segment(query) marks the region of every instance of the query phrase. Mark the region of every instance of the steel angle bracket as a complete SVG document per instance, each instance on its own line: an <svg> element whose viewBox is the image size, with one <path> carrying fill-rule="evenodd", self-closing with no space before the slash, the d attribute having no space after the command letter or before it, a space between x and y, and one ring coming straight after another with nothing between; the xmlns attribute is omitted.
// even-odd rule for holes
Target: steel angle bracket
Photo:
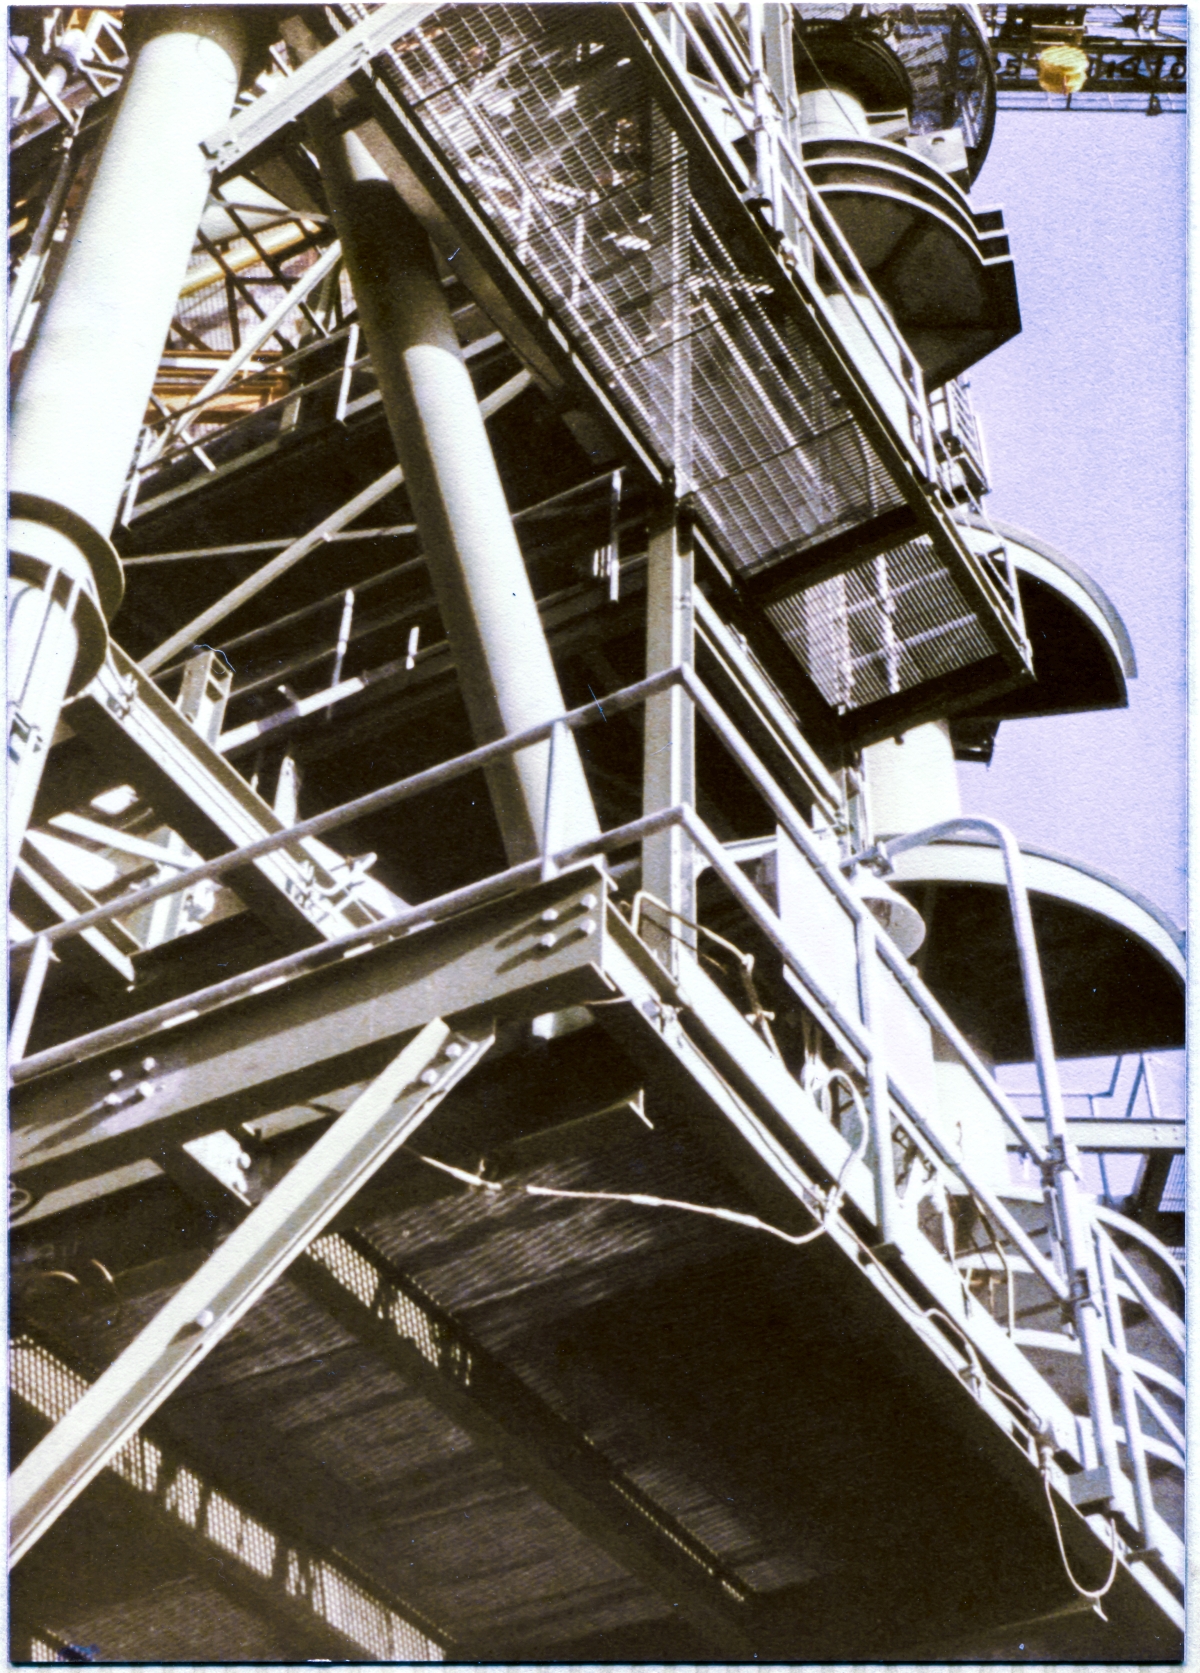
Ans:
<svg viewBox="0 0 1200 1673"><path fill-rule="evenodd" d="M11 1525L10 1566L18 1562L124 1444L211 1351L486 1052L495 1038L489 1029L457 1034L440 1018L428 1023L374 1080L108 1368L15 1470L8 1483Z"/></svg>

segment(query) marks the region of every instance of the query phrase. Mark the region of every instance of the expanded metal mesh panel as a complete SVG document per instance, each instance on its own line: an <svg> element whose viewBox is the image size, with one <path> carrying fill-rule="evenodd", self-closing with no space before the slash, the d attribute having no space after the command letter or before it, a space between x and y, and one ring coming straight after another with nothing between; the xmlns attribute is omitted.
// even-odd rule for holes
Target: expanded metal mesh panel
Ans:
<svg viewBox="0 0 1200 1673"><path fill-rule="evenodd" d="M922 537L861 563L850 570L767 605L766 613L830 705L843 713L898 694L987 657L992 648L978 618L929 541Z"/></svg>
<svg viewBox="0 0 1200 1673"><path fill-rule="evenodd" d="M799 331L758 277L743 272L694 189L684 149L629 57L610 42L590 38L592 15L587 7L446 7L384 60L386 74L474 196L486 217L635 419L682 491L691 492L735 566L745 569L800 550L899 504L901 498Z"/></svg>
<svg viewBox="0 0 1200 1673"><path fill-rule="evenodd" d="M203 1541L218 1548L242 1570L306 1606L316 1618L361 1648L369 1659L384 1661L441 1661L443 1650L426 1634L368 1591L340 1566L288 1543L192 1468L168 1456L154 1441L138 1433L110 1460L109 1468L131 1487L154 1501L161 1512ZM88 1382L32 1337L22 1336L10 1343L10 1385L14 1394L44 1417L56 1423L86 1391Z"/></svg>

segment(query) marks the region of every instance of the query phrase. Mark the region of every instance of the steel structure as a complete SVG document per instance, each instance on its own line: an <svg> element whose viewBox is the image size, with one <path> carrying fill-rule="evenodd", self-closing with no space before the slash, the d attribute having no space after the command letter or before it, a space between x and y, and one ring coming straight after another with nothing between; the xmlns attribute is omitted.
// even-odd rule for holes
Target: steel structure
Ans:
<svg viewBox="0 0 1200 1673"><path fill-rule="evenodd" d="M1017 7L696 7L668 4L13 9L10 603L12 1654L17 1661L1172 1659L1183 1627L1181 1233L1167 1184L1183 1131L1154 1105L1144 1054L1182 1044L1182 949L1172 925L1128 889L961 811L954 761L987 758L1001 723L1125 703L1134 652L1110 601L1068 557L985 515L989 466L963 374L1021 326L1002 213L973 201L1008 72L988 52L1028 27ZM1083 1111L1061 1090L1058 1057L1120 1055L1127 1066ZM994 1066L1035 1062L1037 1103L1006 1097Z"/></svg>
<svg viewBox="0 0 1200 1673"><path fill-rule="evenodd" d="M1037 4L984 6L983 10L994 59L998 109L1016 111L1065 108L1086 111L1141 111L1151 115L1186 112L1187 7L1183 6L1050 6ZM1048 46L1058 43L1076 46L1087 56L1086 80L1081 90L1061 96L1040 86L1038 58Z"/></svg>

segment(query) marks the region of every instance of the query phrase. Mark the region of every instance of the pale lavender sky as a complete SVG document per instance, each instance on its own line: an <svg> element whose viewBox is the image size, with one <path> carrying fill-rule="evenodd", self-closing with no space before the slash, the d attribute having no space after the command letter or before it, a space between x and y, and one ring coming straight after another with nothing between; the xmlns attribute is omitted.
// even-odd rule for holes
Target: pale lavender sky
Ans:
<svg viewBox="0 0 1200 1673"><path fill-rule="evenodd" d="M994 517L1022 526L1069 555L1099 582L1123 617L1134 643L1139 669L1128 710L1003 724L991 766L959 768L965 808L1006 820L1020 839L1085 860L1145 894L1181 923L1184 909L1185 697L1184 668L1184 291L1186 125L1183 117L1062 113L1001 113L990 154L972 196L977 206L1003 205L1012 241L1024 325L1023 334L971 370L972 394L985 428L995 488L987 504Z"/></svg>

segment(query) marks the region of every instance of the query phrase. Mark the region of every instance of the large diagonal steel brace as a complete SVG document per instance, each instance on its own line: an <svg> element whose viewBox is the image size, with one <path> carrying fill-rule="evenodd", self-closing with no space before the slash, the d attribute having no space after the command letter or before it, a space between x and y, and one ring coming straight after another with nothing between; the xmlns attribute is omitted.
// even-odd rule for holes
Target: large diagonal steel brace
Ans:
<svg viewBox="0 0 1200 1673"><path fill-rule="evenodd" d="M493 1035L455 1036L439 1018L425 1026L166 1305L16 1469L10 1479L11 1567L28 1551L112 1457L219 1342L490 1047Z"/></svg>

